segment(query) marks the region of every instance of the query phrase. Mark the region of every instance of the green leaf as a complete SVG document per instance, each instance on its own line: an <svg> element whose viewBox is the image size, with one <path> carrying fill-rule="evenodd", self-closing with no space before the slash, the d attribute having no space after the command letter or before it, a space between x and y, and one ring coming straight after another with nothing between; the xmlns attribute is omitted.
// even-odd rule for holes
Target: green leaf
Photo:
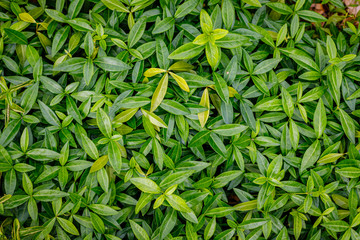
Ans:
<svg viewBox="0 0 360 240"><path fill-rule="evenodd" d="M318 99L326 92L327 88L325 87L316 87L312 89L303 96L301 98L299 101L301 103L310 102Z"/></svg>
<svg viewBox="0 0 360 240"><path fill-rule="evenodd" d="M337 51L336 46L334 42L330 36L327 36L326 45L327 51L330 59L334 59L337 55Z"/></svg>
<svg viewBox="0 0 360 240"><path fill-rule="evenodd" d="M342 232L346 231L349 227L349 224L344 221L338 220L335 220L327 222L321 224L322 226L331 231L338 232Z"/></svg>
<svg viewBox="0 0 360 240"><path fill-rule="evenodd" d="M320 138L324 132L325 128L326 128L327 122L326 111L323 103L321 98L320 98L317 105L314 115L314 128L317 138Z"/></svg>
<svg viewBox="0 0 360 240"><path fill-rule="evenodd" d="M176 11L174 17L176 18L180 18L184 17L188 14L192 12L196 7L197 6L199 1L197 0L188 0L190 1L185 1L183 4L179 5L179 6Z"/></svg>
<svg viewBox="0 0 360 240"><path fill-rule="evenodd" d="M129 11L120 0L101 0L103 4L107 7L112 10L115 10L121 12L129 12Z"/></svg>
<svg viewBox="0 0 360 240"><path fill-rule="evenodd" d="M58 51L62 48L66 41L68 37L70 31L70 27L68 26L66 26L57 31L54 37L54 40L52 44L52 50L51 52L52 56L55 56Z"/></svg>
<svg viewBox="0 0 360 240"><path fill-rule="evenodd" d="M231 49L237 48L241 46L248 46L249 44L250 39L248 37L235 33L228 33L228 34L220 39L216 40L215 43L217 47Z"/></svg>
<svg viewBox="0 0 360 240"><path fill-rule="evenodd" d="M213 76L215 84L215 88L220 97L224 102L228 102L229 100L229 90L226 82L219 74L215 73L214 72Z"/></svg>
<svg viewBox="0 0 360 240"><path fill-rule="evenodd" d="M166 199L171 206L172 207L176 210L178 211L187 213L192 212L192 211L188 206L184 200L180 197L174 194L170 195L166 195Z"/></svg>
<svg viewBox="0 0 360 240"><path fill-rule="evenodd" d="M250 128L254 131L255 131L256 126L256 122L253 113L250 108L248 104L242 101L240 103L240 111L245 121Z"/></svg>
<svg viewBox="0 0 360 240"><path fill-rule="evenodd" d="M213 132L222 136L233 136L239 134L247 129L248 127L244 125L236 124L225 124L227 125L223 125L216 128L212 129L212 133Z"/></svg>
<svg viewBox="0 0 360 240"><path fill-rule="evenodd" d="M142 240L148 240L150 239L147 233L144 228L143 228L138 224L135 222L131 220L129 220L131 227L132 230L137 239Z"/></svg>
<svg viewBox="0 0 360 240"><path fill-rule="evenodd" d="M121 170L122 163L122 159L120 147L118 142L112 141L110 141L108 147L108 156L110 165L111 165L116 172L116 173L120 174Z"/></svg>
<svg viewBox="0 0 360 240"><path fill-rule="evenodd" d="M300 10L302 11L298 11L298 13L299 17L307 21L312 22L322 22L327 21L327 19L318 13L314 11L306 10Z"/></svg>
<svg viewBox="0 0 360 240"><path fill-rule="evenodd" d="M94 50L94 42L92 36L90 32L88 32L85 37L84 44L84 49L87 56L91 56L93 54Z"/></svg>
<svg viewBox="0 0 360 240"><path fill-rule="evenodd" d="M320 142L319 140L315 140L305 152L301 162L300 173L302 173L308 168L314 165L314 164L318 159L321 153L321 149Z"/></svg>
<svg viewBox="0 0 360 240"><path fill-rule="evenodd" d="M106 205L100 204L92 204L88 205L89 208L90 209L97 214L104 216L110 216L118 214L118 212L112 208Z"/></svg>
<svg viewBox="0 0 360 240"><path fill-rule="evenodd" d="M207 240L209 239L214 235L216 227L216 216L214 216L208 223L205 229L204 234L204 239Z"/></svg>
<svg viewBox="0 0 360 240"><path fill-rule="evenodd" d="M85 19L79 18L74 18L76 19L67 20L66 23L70 24L71 27L78 31L84 32L89 31L94 31L90 24L90 22Z"/></svg>
<svg viewBox="0 0 360 240"><path fill-rule="evenodd" d="M57 159L60 157L60 154L54 151L47 149L40 148L37 148L30 150L27 152L27 156L35 160L41 161Z"/></svg>
<svg viewBox="0 0 360 240"><path fill-rule="evenodd" d="M155 24L155 26L152 32L152 34L159 34L167 31L173 27L175 23L175 19L172 17L167 17L160 21L159 23Z"/></svg>
<svg viewBox="0 0 360 240"><path fill-rule="evenodd" d="M217 45L214 45L208 42L205 46L205 51L207 59L208 62L213 69L217 69L216 68L220 60L221 56L221 51Z"/></svg>
<svg viewBox="0 0 360 240"><path fill-rule="evenodd" d="M82 117L74 100L72 97L68 96L66 99L66 106L68 114L72 116L79 124L82 124Z"/></svg>
<svg viewBox="0 0 360 240"><path fill-rule="evenodd" d="M140 18L134 25L131 29L129 34L128 37L128 47L131 48L140 40L143 35L145 31L146 23L146 18Z"/></svg>
<svg viewBox="0 0 360 240"><path fill-rule="evenodd" d="M210 137L211 131L205 130L206 131L201 131L196 134L191 140L189 143L189 146L192 147L198 147L204 144L208 141L209 137Z"/></svg>
<svg viewBox="0 0 360 240"><path fill-rule="evenodd" d="M1 134L0 139L0 146L5 147L11 143L16 136L20 129L21 124L21 120L19 119L17 120L12 120L8 125L3 131ZM1 152L1 153L4 157L4 154L8 155L8 154L4 152L7 150L3 149ZM9 157L5 157L5 159L9 159ZM11 164L10 159L8 162Z"/></svg>
<svg viewBox="0 0 360 240"><path fill-rule="evenodd" d="M67 232L73 235L79 235L79 233L77 229L73 223L68 220L64 219L65 218L58 217L57 220L61 227Z"/></svg>
<svg viewBox="0 0 360 240"><path fill-rule="evenodd" d="M97 124L101 132L108 138L110 138L112 135L112 126L111 121L109 117L105 112L103 109L99 108L97 111L96 116Z"/></svg>
<svg viewBox="0 0 360 240"><path fill-rule="evenodd" d="M235 232L235 229L230 229L226 230L217 235L214 239L214 240L218 240L222 239L226 240L230 240L233 236ZM250 237L249 239L251 239Z"/></svg>
<svg viewBox="0 0 360 240"><path fill-rule="evenodd" d="M320 72L320 68L319 67L311 57L306 53L301 50L293 48L288 48L279 50L292 59L298 64L302 67L310 71L313 71Z"/></svg>
<svg viewBox="0 0 360 240"><path fill-rule="evenodd" d="M228 215L234 211L235 209L231 207L217 207L219 208L214 208L210 210L205 214L210 217L216 216L214 217L224 217Z"/></svg>
<svg viewBox="0 0 360 240"><path fill-rule="evenodd" d="M177 211L174 209L170 209L167 213L160 227L160 231L159 236L160 234L160 239L164 239L167 235L168 236L175 226L177 221Z"/></svg>
<svg viewBox="0 0 360 240"><path fill-rule="evenodd" d="M116 58L112 57L99 57L95 59L94 62L97 66L106 71L113 72L119 72L127 70L131 68L131 67L122 61Z"/></svg>
<svg viewBox="0 0 360 240"><path fill-rule="evenodd" d="M169 52L167 47L164 41L163 40L158 38L156 41L156 56L158 64L161 69L168 69L170 64L169 56Z"/></svg>
<svg viewBox="0 0 360 240"><path fill-rule="evenodd" d="M154 194L158 194L161 193L161 189L160 188L155 182L148 178L141 177L137 178L131 178L130 180L132 184L133 184L143 192L148 193Z"/></svg>
<svg viewBox="0 0 360 240"><path fill-rule="evenodd" d="M85 151L91 158L95 160L99 158L99 154L98 150L96 146L93 142L87 135L83 134L81 134L81 139L83 147Z"/></svg>
<svg viewBox="0 0 360 240"><path fill-rule="evenodd" d="M285 112L290 119L293 115L294 111L294 108L295 110L293 102L292 97L289 93L285 88L283 88L281 89L282 105L283 107Z"/></svg>
<svg viewBox="0 0 360 240"><path fill-rule="evenodd" d="M258 74L262 74L268 72L276 67L281 60L280 58L276 58L274 59L270 59L263 61L255 67L255 68L252 74L256 75Z"/></svg>
<svg viewBox="0 0 360 240"><path fill-rule="evenodd" d="M6 35L10 40L13 43L27 45L28 43L28 41L25 35L22 33L13 29L9 28L4 28Z"/></svg>
<svg viewBox="0 0 360 240"><path fill-rule="evenodd" d="M85 58L75 57L73 58L71 58L57 65L53 68L53 71L58 72L56 71L67 72L71 72L78 71L82 69L86 61L86 59Z"/></svg>
<svg viewBox="0 0 360 240"><path fill-rule="evenodd" d="M164 189L168 189L168 188L177 184L180 184L190 177L194 172L192 171L178 171L180 172L173 173L170 175L166 177L161 181L159 186Z"/></svg>
<svg viewBox="0 0 360 240"><path fill-rule="evenodd" d="M293 11L287 4L279 2L270 2L265 5L269 7L270 7L270 8L279 13L284 15L288 15L293 13Z"/></svg>
<svg viewBox="0 0 360 240"><path fill-rule="evenodd" d="M102 233L104 234L105 232L105 226L103 221L102 220L97 214L90 212L90 214L91 222L94 228L97 232Z"/></svg>
<svg viewBox="0 0 360 240"><path fill-rule="evenodd" d="M222 8L221 6L222 12L222 14L223 22L225 26L225 28L230 30L232 27L235 21L235 9L231 0L224 0L222 3Z"/></svg>
<svg viewBox="0 0 360 240"><path fill-rule="evenodd" d="M60 122L54 111L51 109L45 104L42 101L38 100L38 103L42 114L45 119L48 123L53 125L54 126L60 127Z"/></svg>
<svg viewBox="0 0 360 240"><path fill-rule="evenodd" d="M185 59L189 59L197 56L202 52L205 47L205 46L200 45L196 45L192 43L188 43L178 48L169 55L169 58L172 59L176 59L180 60Z"/></svg>
<svg viewBox="0 0 360 240"><path fill-rule="evenodd" d="M65 197L69 195L68 193L63 192L56 190L52 190L48 189L50 190L41 190L34 193L33 196L36 200L44 202L50 202L56 200L56 199Z"/></svg>
<svg viewBox="0 0 360 240"><path fill-rule="evenodd" d="M339 113L341 125L345 133L345 134L351 142L355 144L355 125L353 120L344 110L340 109L339 108Z"/></svg>
<svg viewBox="0 0 360 240"><path fill-rule="evenodd" d="M331 94L335 101L338 107L340 104L340 97L341 99L340 92L340 88L342 84L342 75L341 71L337 66L333 66L328 73L328 78L329 86Z"/></svg>
<svg viewBox="0 0 360 240"><path fill-rule="evenodd" d="M242 223L237 226L240 228L246 230L253 229L263 225L269 221L265 219L257 219L253 218L255 219L246 220L242 222Z"/></svg>
<svg viewBox="0 0 360 240"><path fill-rule="evenodd" d="M163 109L167 111L172 114L177 115L186 115L190 114L190 112L185 106L180 103L173 100L164 99L159 106Z"/></svg>

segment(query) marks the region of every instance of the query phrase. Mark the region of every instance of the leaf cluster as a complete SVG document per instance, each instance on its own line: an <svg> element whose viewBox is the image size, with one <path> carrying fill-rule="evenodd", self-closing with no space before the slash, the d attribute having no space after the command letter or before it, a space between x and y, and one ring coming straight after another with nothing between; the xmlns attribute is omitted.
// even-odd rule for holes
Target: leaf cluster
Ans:
<svg viewBox="0 0 360 240"><path fill-rule="evenodd" d="M359 109L360 85L359 28L349 22L340 29L334 23L334 17L328 18L309 10L313 1L223 0L99 0L14 1L2 0L0 4L0 184L0 239L96 239L100 240L139 239L213 239L217 240L290 239L360 239L360 181ZM341 0L324 1L332 11L343 12L344 7Z"/></svg>

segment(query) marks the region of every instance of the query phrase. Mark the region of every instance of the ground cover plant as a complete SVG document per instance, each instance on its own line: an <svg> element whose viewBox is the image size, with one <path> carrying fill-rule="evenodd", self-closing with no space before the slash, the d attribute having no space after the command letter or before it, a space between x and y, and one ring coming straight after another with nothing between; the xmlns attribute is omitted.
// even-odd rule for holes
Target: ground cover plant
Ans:
<svg viewBox="0 0 360 240"><path fill-rule="evenodd" d="M323 1L327 18L311 9L312 1L222 0L100 0L12 1L2 0L0 4L0 71L0 107L1 111L0 134L0 239L141 239L248 239L360 239L359 187L360 165L359 125L360 69L359 45L360 33L356 17L348 14L342 2L338 0Z"/></svg>

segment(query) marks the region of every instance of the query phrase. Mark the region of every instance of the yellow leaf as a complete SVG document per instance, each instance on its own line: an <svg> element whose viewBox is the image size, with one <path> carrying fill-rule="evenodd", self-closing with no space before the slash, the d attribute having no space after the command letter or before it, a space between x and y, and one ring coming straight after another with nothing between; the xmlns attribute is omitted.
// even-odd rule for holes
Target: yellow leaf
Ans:
<svg viewBox="0 0 360 240"><path fill-rule="evenodd" d="M170 66L169 70L174 71L189 71L193 69L194 68L193 65L190 64L183 61L179 61Z"/></svg>
<svg viewBox="0 0 360 240"><path fill-rule="evenodd" d="M229 93L229 97L234 97L235 95L235 94L239 93L232 87L228 86ZM215 90L215 85L209 85L208 87L214 90Z"/></svg>
<svg viewBox="0 0 360 240"><path fill-rule="evenodd" d="M131 133L133 130L132 128L126 125L122 124L122 125L117 128L116 129L118 133L119 131L119 134L124 135Z"/></svg>
<svg viewBox="0 0 360 240"><path fill-rule="evenodd" d="M104 105L106 100L106 98L104 97L100 99L93 105L93 106L90 110L90 112L96 112L97 110L98 109Z"/></svg>
<svg viewBox="0 0 360 240"><path fill-rule="evenodd" d="M147 176L153 173L154 168L154 164L151 164L150 167L147 172L146 175Z"/></svg>
<svg viewBox="0 0 360 240"><path fill-rule="evenodd" d="M274 41L275 40L277 39L277 35L279 35L277 33L272 31L268 31L268 32Z"/></svg>
<svg viewBox="0 0 360 240"><path fill-rule="evenodd" d="M108 155L105 155L99 158L95 161L90 169L90 173L96 172L97 171L101 169L107 164L108 160Z"/></svg>
<svg viewBox="0 0 360 240"><path fill-rule="evenodd" d="M23 108L22 108L16 104L12 102L10 107L11 109L12 110L16 112L22 113L25 112Z"/></svg>
<svg viewBox="0 0 360 240"><path fill-rule="evenodd" d="M0 198L0 204L4 203L5 202L11 198L13 196L11 195L7 194L9 195L4 195L4 196Z"/></svg>
<svg viewBox="0 0 360 240"><path fill-rule="evenodd" d="M166 72L166 70L158 68L151 68L149 69L144 72L144 76L147 77L152 77L158 74Z"/></svg>
<svg viewBox="0 0 360 240"><path fill-rule="evenodd" d="M40 31L44 30L47 30L49 24L45 22L41 22L40 24L41 28L40 26L38 30L42 30Z"/></svg>
<svg viewBox="0 0 360 240"><path fill-rule="evenodd" d="M234 206L234 209L238 211L249 211L253 210L257 208L257 200L253 200L251 201L245 202L238 204Z"/></svg>
<svg viewBox="0 0 360 240"><path fill-rule="evenodd" d="M349 206L348 199L342 196L337 194L333 194L332 197L335 203L339 206L344 209L349 209Z"/></svg>
<svg viewBox="0 0 360 240"><path fill-rule="evenodd" d="M339 209L338 211L338 215L340 220L345 218L349 216L350 215L350 211L348 210Z"/></svg>
<svg viewBox="0 0 360 240"><path fill-rule="evenodd" d="M239 93L232 87L228 87L229 91L229 97L234 97L235 95L235 94Z"/></svg>
<svg viewBox="0 0 360 240"><path fill-rule="evenodd" d="M86 120L86 123L91 126L97 126L97 122L95 118L93 119Z"/></svg>
<svg viewBox="0 0 360 240"><path fill-rule="evenodd" d="M202 45L206 44L209 40L209 39L208 35L202 34L200 34L200 35L196 37L193 41L194 44L198 45Z"/></svg>
<svg viewBox="0 0 360 240"><path fill-rule="evenodd" d="M153 125L155 130L158 132L160 131L160 127L155 125ZM159 136L156 136L158 139L160 141L158 137Z"/></svg>
<svg viewBox="0 0 360 240"><path fill-rule="evenodd" d="M52 43L51 42L45 35L39 32L37 34L40 41L45 50L46 50L47 45L48 46L51 46Z"/></svg>
<svg viewBox="0 0 360 240"><path fill-rule="evenodd" d="M117 124L121 123L126 122L132 118L138 110L140 108L131 108L133 109L129 109L124 111L119 114L113 119L113 123ZM117 127L116 125L115 127Z"/></svg>
<svg viewBox="0 0 360 240"><path fill-rule="evenodd" d="M302 117L306 124L308 121L307 114L305 108L300 104L298 104L298 106L300 113Z"/></svg>
<svg viewBox="0 0 360 240"><path fill-rule="evenodd" d="M160 195L156 200L154 203L153 208L155 209L161 206L165 199L165 196L164 195Z"/></svg>
<svg viewBox="0 0 360 240"><path fill-rule="evenodd" d="M215 90L215 85L209 85L208 87L214 90Z"/></svg>
<svg viewBox="0 0 360 240"><path fill-rule="evenodd" d="M213 44L209 43L207 43L205 49L206 57L208 62L212 69L215 69L219 63L221 56L221 52L219 49L219 47Z"/></svg>
<svg viewBox="0 0 360 240"><path fill-rule="evenodd" d="M166 73L161 79L153 95L151 102L151 107L150 112L153 112L161 103L164 98L167 91L168 83L168 74Z"/></svg>
<svg viewBox="0 0 360 240"><path fill-rule="evenodd" d="M167 128L167 126L165 122L159 117L153 113L148 111L144 109L141 109L142 112L144 116L145 117L154 125L159 127L166 128Z"/></svg>
<svg viewBox="0 0 360 240"><path fill-rule="evenodd" d="M187 83L184 78L181 77L171 72L170 73L170 74L176 81L180 87L182 89L187 92L191 91L190 90Z"/></svg>
<svg viewBox="0 0 360 240"><path fill-rule="evenodd" d="M139 174L146 176L144 175L146 175L142 170L140 166L136 163L135 168Z"/></svg>
<svg viewBox="0 0 360 240"><path fill-rule="evenodd" d="M341 153L331 153L329 154L328 154L319 159L318 162L320 164L324 164L331 163L336 161L345 154Z"/></svg>
<svg viewBox="0 0 360 240"><path fill-rule="evenodd" d="M213 35L214 40L216 40L220 39L224 37L228 34L228 30L222 29L216 29L214 30L212 35Z"/></svg>
<svg viewBox="0 0 360 240"><path fill-rule="evenodd" d="M357 150L360 151L360 145L359 143L356 147ZM359 139L360 134L359 130L358 132L357 130L356 133L358 136L357 136Z"/></svg>
<svg viewBox="0 0 360 240"><path fill-rule="evenodd" d="M201 100L199 105L206 107L209 109L210 109L210 104L208 88L206 88L203 93L202 96ZM209 117L210 110L206 110L206 111L199 113L198 112L198 116L201 126L204 127Z"/></svg>
<svg viewBox="0 0 360 240"><path fill-rule="evenodd" d="M36 23L35 19L28 13L20 13L19 16L20 19L25 22L32 23Z"/></svg>
<svg viewBox="0 0 360 240"><path fill-rule="evenodd" d="M0 79L0 87L1 91L5 92L8 91L8 86L7 88L6 82L3 76L1 76Z"/></svg>

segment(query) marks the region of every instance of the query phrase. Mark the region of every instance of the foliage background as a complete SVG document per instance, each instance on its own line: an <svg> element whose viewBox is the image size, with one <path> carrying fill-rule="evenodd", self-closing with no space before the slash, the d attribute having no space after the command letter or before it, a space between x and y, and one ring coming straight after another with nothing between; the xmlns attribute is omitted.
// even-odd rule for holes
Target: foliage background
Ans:
<svg viewBox="0 0 360 240"><path fill-rule="evenodd" d="M1 118L0 129L1 216L0 239L233 239L360 239L359 188L360 167L358 109L360 72L358 18L339 0L322 1L321 5L326 12L315 12L311 1L223 0L138 0L4 1L0 2L0 52L1 56L0 99Z"/></svg>

